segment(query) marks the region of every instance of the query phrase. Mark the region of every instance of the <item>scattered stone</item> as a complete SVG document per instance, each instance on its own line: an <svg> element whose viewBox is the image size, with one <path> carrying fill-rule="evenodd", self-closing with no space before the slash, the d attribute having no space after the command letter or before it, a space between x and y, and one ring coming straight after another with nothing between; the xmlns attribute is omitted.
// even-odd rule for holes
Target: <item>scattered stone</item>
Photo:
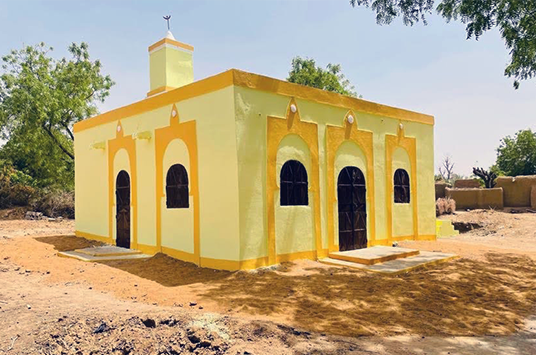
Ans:
<svg viewBox="0 0 536 355"><path fill-rule="evenodd" d="M93 333L95 334L99 334L109 330L110 329L105 322L101 322L101 323L98 327L94 329Z"/></svg>
<svg viewBox="0 0 536 355"><path fill-rule="evenodd" d="M197 302L190 302L189 305L192 306L192 307L197 305Z"/></svg>
<svg viewBox="0 0 536 355"><path fill-rule="evenodd" d="M194 333L189 333L188 336L189 341L194 344L197 344L201 342L201 339Z"/></svg>
<svg viewBox="0 0 536 355"><path fill-rule="evenodd" d="M198 345L198 347L207 348L211 346L212 345L211 342L207 341L208 340L205 340L201 341Z"/></svg>
<svg viewBox="0 0 536 355"><path fill-rule="evenodd" d="M25 219L28 220L44 220L49 218L45 216L40 212L35 212L29 211L27 213L26 211Z"/></svg>
<svg viewBox="0 0 536 355"><path fill-rule="evenodd" d="M170 318L161 320L160 323L160 324L165 325L167 325L171 327L178 325L180 322L177 320L171 317Z"/></svg>
<svg viewBox="0 0 536 355"><path fill-rule="evenodd" d="M144 320L142 320L142 322L146 327L151 328L155 328L156 326L156 322L152 319L148 318Z"/></svg>

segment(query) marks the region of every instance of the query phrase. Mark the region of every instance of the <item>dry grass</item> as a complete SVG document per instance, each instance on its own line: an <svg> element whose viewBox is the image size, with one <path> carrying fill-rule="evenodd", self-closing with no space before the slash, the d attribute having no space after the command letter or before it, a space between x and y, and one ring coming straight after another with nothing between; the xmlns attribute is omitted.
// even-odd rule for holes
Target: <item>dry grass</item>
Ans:
<svg viewBox="0 0 536 355"><path fill-rule="evenodd" d="M446 214L453 214L456 210L456 201L448 197L445 198L441 198L437 199L436 204L436 216L438 216Z"/></svg>

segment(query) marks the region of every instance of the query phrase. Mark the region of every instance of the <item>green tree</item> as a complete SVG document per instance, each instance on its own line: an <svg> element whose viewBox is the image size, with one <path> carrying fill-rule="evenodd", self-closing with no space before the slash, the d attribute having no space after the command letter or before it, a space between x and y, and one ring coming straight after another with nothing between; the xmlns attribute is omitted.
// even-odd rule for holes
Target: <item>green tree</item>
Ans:
<svg viewBox="0 0 536 355"><path fill-rule="evenodd" d="M501 140L500 146L497 149L497 154L496 167L493 167L491 170L503 172L504 174L509 176L526 175L532 175L536 174L536 133L530 129L518 131L514 137L507 136Z"/></svg>
<svg viewBox="0 0 536 355"><path fill-rule="evenodd" d="M72 187L74 180L73 124L98 113L96 104L105 100L113 83L110 77L102 74L100 61L90 61L87 44L71 44L68 48L71 58L53 59L49 53L53 50L43 43L33 46L28 46L20 50L14 50L2 58L2 75L0 75L0 136L6 142L0 151L1 158L12 162L16 169L23 171L38 181L41 186L56 185Z"/></svg>
<svg viewBox="0 0 536 355"><path fill-rule="evenodd" d="M352 6L362 6L371 7L376 13L376 21L380 24L389 24L397 17L401 16L405 25L412 25L421 19L426 25L426 15L431 14L437 1L436 11L448 21L459 20L466 25L467 39L473 38L478 39L485 32L493 28L498 28L510 54L510 62L507 66L504 73L507 77L514 77L514 86L517 90L520 80L526 80L536 76L536 1L531 0L384 0L349 0Z"/></svg>
<svg viewBox="0 0 536 355"><path fill-rule="evenodd" d="M294 83L313 87L342 94L344 95L356 97L358 95L353 91L354 88L341 72L341 68L340 64L327 64L326 70L316 65L315 59L304 58L304 59L298 56L292 59L292 67L288 77L287 81Z"/></svg>

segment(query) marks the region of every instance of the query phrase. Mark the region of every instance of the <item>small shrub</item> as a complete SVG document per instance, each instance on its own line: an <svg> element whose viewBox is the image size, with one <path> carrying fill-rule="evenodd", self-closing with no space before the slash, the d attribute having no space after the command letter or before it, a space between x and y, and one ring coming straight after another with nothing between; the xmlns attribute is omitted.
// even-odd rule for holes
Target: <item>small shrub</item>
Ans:
<svg viewBox="0 0 536 355"><path fill-rule="evenodd" d="M40 212L49 217L55 217L74 218L74 192L71 192L59 190L51 190L47 191L43 191L41 194L32 204L33 209Z"/></svg>
<svg viewBox="0 0 536 355"><path fill-rule="evenodd" d="M437 199L436 204L436 216L438 216L446 214L451 214L455 212L456 208L456 204L455 200L448 197L444 198L441 198Z"/></svg>
<svg viewBox="0 0 536 355"><path fill-rule="evenodd" d="M22 172L17 170L12 166L0 160L0 208L9 208L15 206L27 206L34 197L36 196L37 192L32 178Z"/></svg>

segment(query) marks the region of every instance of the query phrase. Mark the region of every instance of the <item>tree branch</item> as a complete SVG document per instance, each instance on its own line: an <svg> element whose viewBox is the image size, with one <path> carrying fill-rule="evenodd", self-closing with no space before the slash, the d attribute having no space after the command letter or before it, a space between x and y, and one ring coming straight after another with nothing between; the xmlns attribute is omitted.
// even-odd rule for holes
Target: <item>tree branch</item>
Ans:
<svg viewBox="0 0 536 355"><path fill-rule="evenodd" d="M74 135L70 129L69 126L62 122L61 125L62 123L62 125L65 129L69 135L72 141L73 140L74 142Z"/></svg>
<svg viewBox="0 0 536 355"><path fill-rule="evenodd" d="M70 153L57 139L49 128L47 128L45 124L42 124L42 127L52 139L55 143L67 156L73 160L74 160L74 154Z"/></svg>

